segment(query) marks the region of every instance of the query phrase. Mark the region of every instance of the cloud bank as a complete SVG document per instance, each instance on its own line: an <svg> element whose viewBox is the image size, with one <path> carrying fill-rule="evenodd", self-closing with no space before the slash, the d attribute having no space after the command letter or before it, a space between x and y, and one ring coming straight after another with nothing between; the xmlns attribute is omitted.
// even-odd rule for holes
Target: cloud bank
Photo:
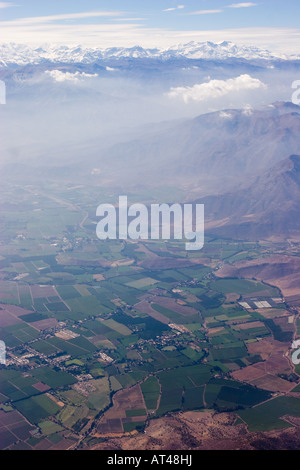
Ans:
<svg viewBox="0 0 300 470"><path fill-rule="evenodd" d="M247 74L245 74L238 77L225 80L212 80L208 82L195 85L191 87L181 87L171 88L167 96L172 99L182 99L185 103L194 102L201 102L206 100L219 98L233 92L238 92L248 90L253 90L266 87L264 83L258 79L254 78Z"/></svg>
<svg viewBox="0 0 300 470"><path fill-rule="evenodd" d="M184 5L178 5L177 7L173 7L162 10L164 12L174 11L182 9L186 8L185 7Z"/></svg>
<svg viewBox="0 0 300 470"><path fill-rule="evenodd" d="M9 8L11 7L20 6L9 2L0 2L0 9Z"/></svg>
<svg viewBox="0 0 300 470"><path fill-rule="evenodd" d="M81 73L77 71L77 72L73 73L67 72L65 73L58 70L53 70L51 71L46 71L45 74L52 78L54 81L59 82L70 82L77 83L81 80L88 78L95 78L99 76L96 74L88 74L83 72Z"/></svg>
<svg viewBox="0 0 300 470"><path fill-rule="evenodd" d="M258 6L257 5L256 3L248 2L246 3L238 3L232 4L227 7L232 8L246 8L254 6Z"/></svg>

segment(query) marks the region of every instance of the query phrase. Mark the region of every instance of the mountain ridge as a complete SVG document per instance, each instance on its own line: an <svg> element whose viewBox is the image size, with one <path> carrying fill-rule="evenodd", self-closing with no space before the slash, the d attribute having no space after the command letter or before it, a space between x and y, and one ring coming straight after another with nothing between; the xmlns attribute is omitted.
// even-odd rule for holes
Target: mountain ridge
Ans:
<svg viewBox="0 0 300 470"><path fill-rule="evenodd" d="M208 230L226 237L252 239L268 238L276 236L291 237L300 233L300 155L291 155L260 175L248 188L226 193L221 196L211 196L197 201L205 204L208 218Z"/></svg>
<svg viewBox="0 0 300 470"><path fill-rule="evenodd" d="M260 173L273 166L282 160L284 155L300 154L300 107L291 103L282 103L278 102L259 110L245 109L227 109L202 115L146 137L115 145L106 153L102 154L100 161L98 156L92 160L93 168L97 168L99 163L103 174L115 180L122 179L123 182L134 183L133 179L143 181L144 185L152 187L160 181L169 182L175 182L181 186L197 187L209 178L217 178L225 183L226 179L232 181ZM218 188L222 192L222 185L218 183Z"/></svg>
<svg viewBox="0 0 300 470"><path fill-rule="evenodd" d="M22 66L30 64L53 63L74 63L91 64L105 60L138 59L155 59L163 61L186 58L187 59L222 60L233 58L247 60L275 60L300 59L300 56L296 56L277 55L263 49L253 46L238 46L232 42L224 41L222 43L202 42L201 43L193 41L186 44L180 44L162 49L157 48L147 49L140 46L127 47L117 47L103 48L99 47L89 48L78 45L66 46L51 44L41 46L36 48L25 45L13 43L5 43L0 45L0 66L7 67L14 65L18 65Z"/></svg>

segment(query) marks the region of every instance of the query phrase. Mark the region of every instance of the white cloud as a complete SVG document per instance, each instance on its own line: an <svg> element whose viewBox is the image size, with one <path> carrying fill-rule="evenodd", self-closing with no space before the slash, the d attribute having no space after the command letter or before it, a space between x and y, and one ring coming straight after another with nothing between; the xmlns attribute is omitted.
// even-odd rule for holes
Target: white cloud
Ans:
<svg viewBox="0 0 300 470"><path fill-rule="evenodd" d="M246 105L243 110L243 114L246 116L251 116L253 113L253 109L251 105Z"/></svg>
<svg viewBox="0 0 300 470"><path fill-rule="evenodd" d="M239 3L228 5L229 8L246 8L254 6L258 6L257 5L256 3L249 2L245 2L247 3Z"/></svg>
<svg viewBox="0 0 300 470"><path fill-rule="evenodd" d="M58 70L53 70L51 71L47 71L44 73L53 79L55 80L53 81L60 82L71 82L75 83L86 78L94 78L99 76L96 74L90 74L77 72L73 73L67 72L65 73Z"/></svg>
<svg viewBox="0 0 300 470"><path fill-rule="evenodd" d="M11 42L38 47L46 43L69 45L79 44L85 47L125 47L132 47L138 45L147 48L167 48L180 43L187 43L193 41L204 42L209 41L216 42L231 41L237 45L256 46L260 48L267 49L274 53L299 55L300 45L300 28L283 28L263 27L237 28L214 30L175 30L159 28L149 28L137 22L138 18L133 22L116 21L118 17L111 17L115 24L92 23L88 24L64 23L51 23L32 24L13 21L0 21L0 28L2 35L2 44Z"/></svg>
<svg viewBox="0 0 300 470"><path fill-rule="evenodd" d="M219 117L223 119L232 119L233 117L234 116L230 113L225 111L222 111L219 113Z"/></svg>
<svg viewBox="0 0 300 470"><path fill-rule="evenodd" d="M6 8L20 6L18 5L7 2L0 2L0 9L2 9Z"/></svg>
<svg viewBox="0 0 300 470"><path fill-rule="evenodd" d="M123 22L130 21L145 21L146 19L147 18L137 17L128 17L124 18L112 18L111 21L125 21Z"/></svg>
<svg viewBox="0 0 300 470"><path fill-rule="evenodd" d="M181 99L186 103L194 101L199 102L222 97L232 92L238 92L246 90L252 90L266 87L266 85L258 79L254 78L247 74L245 74L238 77L226 80L212 80L208 82L195 85L191 87L181 87L171 88L168 94L169 98L177 98Z"/></svg>
<svg viewBox="0 0 300 470"><path fill-rule="evenodd" d="M33 17L29 17L21 18L9 21L2 21L0 26L9 26L32 25L41 25L58 21L73 20L84 19L89 18L108 17L112 17L121 16L122 12L118 11L114 12L108 11L91 11L89 12L73 13L53 15Z"/></svg>
<svg viewBox="0 0 300 470"><path fill-rule="evenodd" d="M176 7L169 8L162 10L164 12L175 11L179 9L183 9L186 7L183 5L179 5Z"/></svg>
<svg viewBox="0 0 300 470"><path fill-rule="evenodd" d="M215 9L211 10L203 10L195 11L187 14L190 15L201 15L212 14L221 13L224 11L220 9Z"/></svg>

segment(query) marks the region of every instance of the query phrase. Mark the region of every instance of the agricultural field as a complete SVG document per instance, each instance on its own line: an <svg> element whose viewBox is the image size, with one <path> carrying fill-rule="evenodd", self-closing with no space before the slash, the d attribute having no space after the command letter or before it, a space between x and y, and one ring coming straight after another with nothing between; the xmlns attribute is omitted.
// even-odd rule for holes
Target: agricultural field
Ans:
<svg viewBox="0 0 300 470"><path fill-rule="evenodd" d="M208 410L231 413L245 424L249 432L292 428L300 415L299 366L293 367L289 358L292 340L299 337L300 321L296 310L292 310L278 287L258 279L237 277L220 278L219 273L225 267L266 256L270 247L264 243L246 244L208 237L201 253L186 252L179 242L127 241L100 242L96 237L91 189L83 186L79 190L49 187L44 190L37 188L35 192L20 188L24 211L18 211L17 196L10 201L15 210L13 219L7 211L2 214L3 223L0 290L0 339L6 345L6 364L0 366L0 440L2 448L56 449L80 448L92 440L141 433L151 420L188 412ZM77 190L87 205L75 206Z"/></svg>
<svg viewBox="0 0 300 470"><path fill-rule="evenodd" d="M238 412L238 414L242 420L246 422L249 430L262 431L268 431L274 429L280 429L292 426L288 419L289 416L293 416L300 417L300 412L299 399L290 397L279 397L261 405L252 410L243 410Z"/></svg>

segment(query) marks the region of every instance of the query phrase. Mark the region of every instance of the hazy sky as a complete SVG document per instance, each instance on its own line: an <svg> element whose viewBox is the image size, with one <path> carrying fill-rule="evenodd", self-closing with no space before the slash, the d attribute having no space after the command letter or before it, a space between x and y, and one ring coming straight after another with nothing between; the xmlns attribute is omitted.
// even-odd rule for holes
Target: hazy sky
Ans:
<svg viewBox="0 0 300 470"><path fill-rule="evenodd" d="M74 0L16 0L16 2L0 2L0 43L11 42L33 44L41 44L49 42L105 47L141 45L145 47L164 47L193 40L200 41L208 40L218 42L225 40L231 40L239 44L251 44L276 51L300 54L300 30L299 26L300 0L259 0L251 2L234 2L223 0L89 0L82 1Z"/></svg>

